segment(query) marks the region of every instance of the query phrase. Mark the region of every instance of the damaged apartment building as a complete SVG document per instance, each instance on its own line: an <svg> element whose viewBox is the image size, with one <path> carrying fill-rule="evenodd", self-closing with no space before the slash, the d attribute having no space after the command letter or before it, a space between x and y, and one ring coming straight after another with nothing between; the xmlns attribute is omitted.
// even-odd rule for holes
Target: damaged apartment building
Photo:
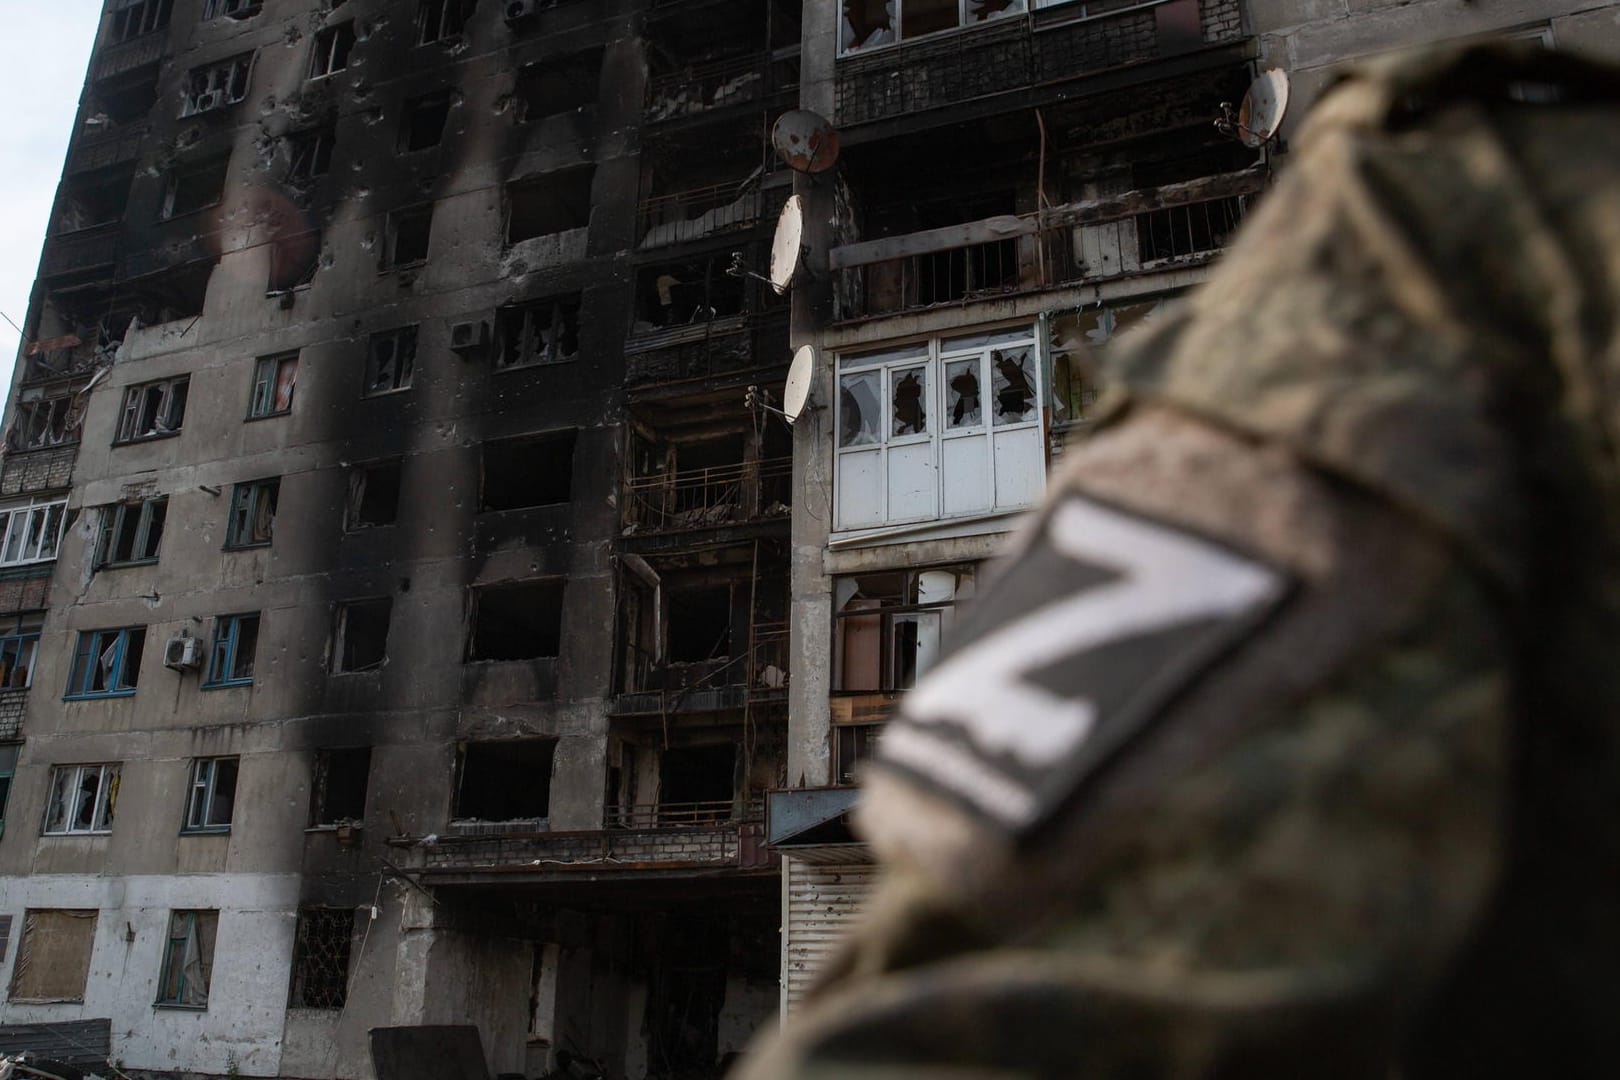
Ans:
<svg viewBox="0 0 1620 1080"><path fill-rule="evenodd" d="M387 1079L372 1032L470 1025L492 1074L542 1075L567 1051L621 1078L709 1079L796 1001L872 882L869 858L846 824L860 767L901 695L931 663L998 543L1037 500L1067 435L1084 427L1096 392L1095 348L1200 281L1280 162L1293 119L1336 59L1399 45L1428 25L1614 45L1613 11L1503 0L1311 3L1246 0L107 0L41 258L5 419L0 515L0 1043L47 1037L135 1073ZM1217 125L1264 67L1286 70L1296 98L1278 141ZM837 157L800 173L775 152L773 126L791 109L813 110L837 132ZM780 293L770 278L779 216L790 205L803 223L802 269ZM814 347L809 404L791 426L774 410L795 349Z"/></svg>

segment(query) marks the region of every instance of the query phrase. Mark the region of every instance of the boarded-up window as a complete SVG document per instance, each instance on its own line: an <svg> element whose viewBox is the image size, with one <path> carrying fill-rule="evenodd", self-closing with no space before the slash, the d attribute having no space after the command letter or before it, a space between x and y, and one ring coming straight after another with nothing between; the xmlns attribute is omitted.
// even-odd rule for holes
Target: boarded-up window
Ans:
<svg viewBox="0 0 1620 1080"><path fill-rule="evenodd" d="M30 909L26 913L10 990L10 1000L25 1002L83 1002L98 914L95 910L74 910Z"/></svg>

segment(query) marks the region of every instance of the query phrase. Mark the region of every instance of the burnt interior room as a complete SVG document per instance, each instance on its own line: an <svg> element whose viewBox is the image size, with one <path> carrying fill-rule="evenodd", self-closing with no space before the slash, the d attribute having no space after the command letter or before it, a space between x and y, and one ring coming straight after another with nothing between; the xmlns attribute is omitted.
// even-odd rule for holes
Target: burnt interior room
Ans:
<svg viewBox="0 0 1620 1080"><path fill-rule="evenodd" d="M594 165L576 165L535 176L513 181L506 188L507 216L507 243L517 243L540 236L588 227L590 219Z"/></svg>
<svg viewBox="0 0 1620 1080"><path fill-rule="evenodd" d="M524 65L518 72L515 89L516 123L531 123L553 115L581 110L595 105L599 98L604 49L599 46L546 58Z"/></svg>
<svg viewBox="0 0 1620 1080"><path fill-rule="evenodd" d="M568 431L487 441L482 445L482 478L480 510L485 512L521 509L566 503L571 497L576 431Z"/></svg>
<svg viewBox="0 0 1620 1080"><path fill-rule="evenodd" d="M800 5L789 0L726 0L719 2L678 5L678 18L660 18L656 5L644 33L648 69L651 119L662 119L694 109L716 108L744 102L798 83L797 53L801 36ZM774 56L780 59L765 70L767 60Z"/></svg>
<svg viewBox="0 0 1620 1080"><path fill-rule="evenodd" d="M49 305L64 321L64 328L73 327L83 336L90 327L102 345L121 341L132 325L146 326L199 316L203 310L207 288L215 264L210 260L201 260L131 278L109 281L110 274L88 274L53 279Z"/></svg>
<svg viewBox="0 0 1620 1080"><path fill-rule="evenodd" d="M553 738L534 738L464 743L458 747L454 819L461 820L512 821L546 819L549 814L550 788L557 741Z"/></svg>
<svg viewBox="0 0 1620 1080"><path fill-rule="evenodd" d="M88 102L88 117L101 119L92 125L90 129L95 134L108 128L131 124L146 118L157 99L158 70L155 65L93 83Z"/></svg>
<svg viewBox="0 0 1620 1080"><path fill-rule="evenodd" d="M640 401L631 405L627 426L626 495L621 504L625 524L640 529L676 529L709 527L785 515L791 505L791 429L771 415L751 416L739 409L735 387L706 394Z"/></svg>
<svg viewBox="0 0 1620 1080"><path fill-rule="evenodd" d="M683 129L648 138L643 144L640 218L641 239L644 244L689 242L721 228L753 223L762 214L762 190L767 176L776 171L776 158L769 145L770 115L750 114L699 129ZM688 221L693 225L679 229L670 227Z"/></svg>
<svg viewBox="0 0 1620 1080"><path fill-rule="evenodd" d="M729 247L709 254L648 264L637 271L633 330L644 333L666 328L706 323L744 315L785 309L786 302L765 285L745 275L728 273L733 261L733 249ZM743 249L743 266L750 268L761 266L765 257L762 246L755 244Z"/></svg>
<svg viewBox="0 0 1620 1080"><path fill-rule="evenodd" d="M469 616L471 621L466 658L470 661L499 661L555 658L560 653L564 587L561 579L502 583L477 587L472 592Z"/></svg>

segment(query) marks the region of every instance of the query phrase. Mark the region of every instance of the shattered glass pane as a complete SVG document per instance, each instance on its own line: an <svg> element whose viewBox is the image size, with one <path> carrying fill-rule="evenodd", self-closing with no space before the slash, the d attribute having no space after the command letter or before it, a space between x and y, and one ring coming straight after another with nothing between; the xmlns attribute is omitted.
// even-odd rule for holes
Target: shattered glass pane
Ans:
<svg viewBox="0 0 1620 1080"><path fill-rule="evenodd" d="M992 374L992 392L994 400L994 421L997 426L1019 423L1034 420L1037 414L1036 387L1032 348L1023 347L1018 349L992 350L990 354Z"/></svg>
<svg viewBox="0 0 1620 1080"><path fill-rule="evenodd" d="M908 39L959 26L958 0L902 0L902 19L901 28L903 38Z"/></svg>
<svg viewBox="0 0 1620 1080"><path fill-rule="evenodd" d="M848 52L863 48L891 43L896 40L894 14L894 5L898 0L843 0L840 41L840 52Z"/></svg>
<svg viewBox="0 0 1620 1080"><path fill-rule="evenodd" d="M891 435L895 437L927 433L927 369L923 367L894 370L892 377L892 418Z"/></svg>
<svg viewBox="0 0 1620 1080"><path fill-rule="evenodd" d="M882 414L879 370L845 375L840 379L840 447L875 445L879 442L879 418Z"/></svg>
<svg viewBox="0 0 1620 1080"><path fill-rule="evenodd" d="M1017 15L1026 13L1026 0L968 0L967 11L969 23L976 23L1006 15Z"/></svg>
<svg viewBox="0 0 1620 1080"><path fill-rule="evenodd" d="M980 371L980 359L976 358L946 363L947 425L950 429L978 427L983 423L981 396Z"/></svg>

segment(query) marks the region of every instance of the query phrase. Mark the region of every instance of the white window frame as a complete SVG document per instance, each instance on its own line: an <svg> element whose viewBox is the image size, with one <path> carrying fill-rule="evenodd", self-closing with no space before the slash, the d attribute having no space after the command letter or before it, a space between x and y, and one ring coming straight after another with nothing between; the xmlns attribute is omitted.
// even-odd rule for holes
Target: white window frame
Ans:
<svg viewBox="0 0 1620 1080"><path fill-rule="evenodd" d="M286 415L291 412L296 394L297 371L300 359L300 351L294 351L262 357L257 360L250 398L248 419L258 419ZM285 407L277 408L277 392L281 384L281 370L291 364L292 372Z"/></svg>
<svg viewBox="0 0 1620 1080"><path fill-rule="evenodd" d="M236 104L246 97L250 85L254 58L254 53L243 53L200 68L194 68L188 73L183 106L180 114L182 118L209 111L199 107L204 94L219 95L222 104Z"/></svg>
<svg viewBox="0 0 1620 1080"><path fill-rule="evenodd" d="M0 505L0 568L29 565L52 561L57 557L65 525L67 500L63 498L44 499L36 498L26 501Z"/></svg>
<svg viewBox="0 0 1620 1080"><path fill-rule="evenodd" d="M413 384L419 334L415 324L372 333L368 338L362 395L366 397L378 397L409 390ZM379 353L383 349L387 350L387 362L393 366L385 386L382 377L383 363Z"/></svg>
<svg viewBox="0 0 1620 1080"><path fill-rule="evenodd" d="M110 833L114 819L121 763L112 762L54 766L52 771L42 835L105 835ZM85 778L95 775L95 790L91 796L90 825L84 828L76 825L85 801Z"/></svg>
<svg viewBox="0 0 1620 1080"><path fill-rule="evenodd" d="M350 53L358 41L353 19L323 28L313 35L312 50L308 79L313 80L329 77L347 69L350 61ZM347 35L347 49L343 55L341 65L335 66L339 44Z"/></svg>
<svg viewBox="0 0 1620 1080"><path fill-rule="evenodd" d="M193 759L185 816L181 832L186 833L221 833L230 831L234 814L235 794L240 777L240 758L235 756ZM210 815L219 785L220 763L228 763L234 771L231 778L232 798L230 811L225 821L210 820Z"/></svg>

